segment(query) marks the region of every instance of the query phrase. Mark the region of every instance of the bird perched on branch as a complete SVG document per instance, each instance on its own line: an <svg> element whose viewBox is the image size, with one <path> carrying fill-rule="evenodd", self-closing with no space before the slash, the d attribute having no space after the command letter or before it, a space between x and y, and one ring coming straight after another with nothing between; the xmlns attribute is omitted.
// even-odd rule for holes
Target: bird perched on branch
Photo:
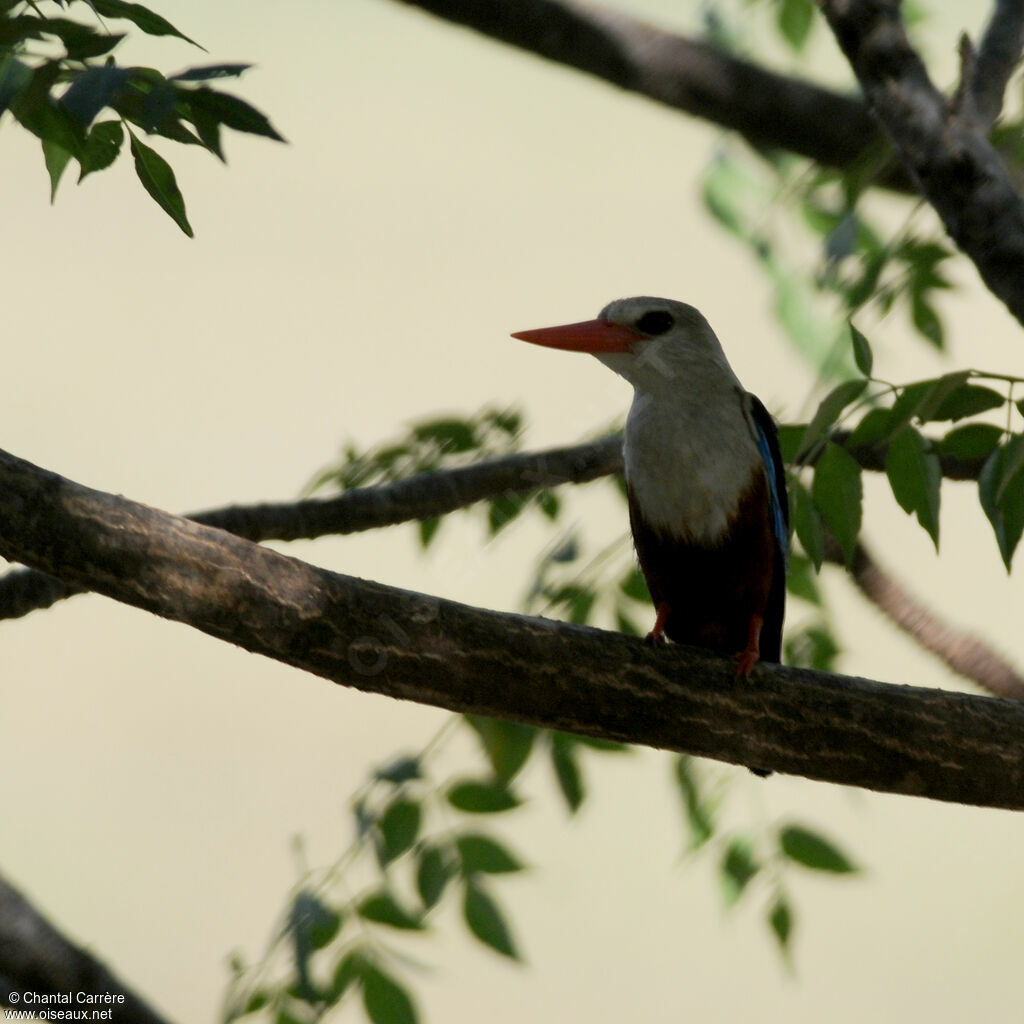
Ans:
<svg viewBox="0 0 1024 1024"><path fill-rule="evenodd" d="M513 333L512 337L548 347L590 353L633 385L634 397L626 422L623 454L632 533L641 568L657 612L649 642L668 639L736 657L738 676L747 676L759 659L780 662L788 541L788 501L776 426L762 403L742 387L726 359L718 339L701 313L688 304L660 298L638 297L610 302L595 320Z"/></svg>

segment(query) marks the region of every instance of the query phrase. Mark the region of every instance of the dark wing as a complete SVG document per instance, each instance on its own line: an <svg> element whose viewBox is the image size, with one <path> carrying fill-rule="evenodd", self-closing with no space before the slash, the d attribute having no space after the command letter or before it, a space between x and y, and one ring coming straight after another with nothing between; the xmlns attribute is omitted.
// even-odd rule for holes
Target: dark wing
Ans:
<svg viewBox="0 0 1024 1024"><path fill-rule="evenodd" d="M748 392L748 396L759 451L764 462L769 485L773 525L776 547L773 576L761 637L761 656L764 661L777 663L781 661L781 643L786 591L786 573L788 560L789 509L784 465L775 422L758 398Z"/></svg>

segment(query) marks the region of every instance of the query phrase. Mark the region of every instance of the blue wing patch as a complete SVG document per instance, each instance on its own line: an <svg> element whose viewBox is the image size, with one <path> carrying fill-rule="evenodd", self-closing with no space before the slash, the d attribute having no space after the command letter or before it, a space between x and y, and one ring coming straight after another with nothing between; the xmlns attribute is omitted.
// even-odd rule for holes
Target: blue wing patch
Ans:
<svg viewBox="0 0 1024 1024"><path fill-rule="evenodd" d="M788 566L788 533L789 513L783 461L779 445L777 429L773 419L759 399L748 393L757 446L766 470L769 486L773 531L784 561Z"/></svg>

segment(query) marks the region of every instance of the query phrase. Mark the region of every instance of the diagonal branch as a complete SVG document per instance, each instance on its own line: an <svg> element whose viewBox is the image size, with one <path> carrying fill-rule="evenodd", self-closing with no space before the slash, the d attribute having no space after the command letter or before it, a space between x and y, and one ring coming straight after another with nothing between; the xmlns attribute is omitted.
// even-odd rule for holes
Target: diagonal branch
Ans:
<svg viewBox="0 0 1024 1024"><path fill-rule="evenodd" d="M191 514L190 519L254 541L312 539L325 535L345 534L443 515L479 501L567 483L582 483L622 471L621 436L613 435L593 442L484 460L470 466L415 475L407 479L370 488L352 489L334 498L228 507ZM33 570L13 570L0 577L0 619L19 617L50 606L83 590L55 577ZM942 475L955 480L976 479L984 460L966 460L945 456L941 458ZM885 472L886 447L855 448L852 453L864 469ZM834 439L843 444L849 434L837 432Z"/></svg>
<svg viewBox="0 0 1024 1024"><path fill-rule="evenodd" d="M922 62L909 41L901 20L899 0L821 0L821 7L857 77L869 105L889 135L904 166L918 182L920 191L936 210L951 238L974 263L989 290L1003 301L1016 318L1024 324L1024 205L1000 160L982 132L976 130L973 116L959 116L932 83Z"/></svg>
<svg viewBox="0 0 1024 1024"><path fill-rule="evenodd" d="M896 578L881 566L863 543L858 543L850 570L852 580L865 597L874 604L900 629L926 650L935 655L956 673L974 682L998 697L1024 700L1024 679L1009 662L976 636L945 621L911 594ZM843 553L835 539L828 535L826 539L826 559L840 566L845 564Z"/></svg>
<svg viewBox="0 0 1024 1024"><path fill-rule="evenodd" d="M1018 0L996 0L993 12L976 54L972 52L970 61L965 62L967 71L961 83L961 100L969 103L978 128L987 133L998 118L1002 109L1006 88L1024 50L1024 5ZM965 36L962 41L962 52L971 53L970 45Z"/></svg>
<svg viewBox="0 0 1024 1024"><path fill-rule="evenodd" d="M0 1006L24 1005L23 1001L10 998L14 992L23 999L26 992L41 996L79 994L98 997L97 1008L112 1010L112 1019L127 1024L165 1024L165 1020L129 989L89 952L77 946L55 929L18 890L0 875ZM30 1018L38 1008L27 1007Z"/></svg>
<svg viewBox="0 0 1024 1024"><path fill-rule="evenodd" d="M701 42L661 30L626 14L593 4L560 0L404 0L404 2L503 42L582 71L673 108L739 132L755 146L788 150L828 167L845 168L888 147L862 101L832 92L800 79L777 74ZM903 192L915 189L898 165L878 182Z"/></svg>
<svg viewBox="0 0 1024 1024"><path fill-rule="evenodd" d="M658 747L878 790L990 806L1024 810L1024 709L1019 702L900 686L795 669L761 666L749 680L736 680L733 663L687 647L652 648L633 637L551 621L482 610L328 572L208 527L74 483L0 452L0 555L55 573L72 582L346 686L450 709L524 721L534 725Z"/></svg>

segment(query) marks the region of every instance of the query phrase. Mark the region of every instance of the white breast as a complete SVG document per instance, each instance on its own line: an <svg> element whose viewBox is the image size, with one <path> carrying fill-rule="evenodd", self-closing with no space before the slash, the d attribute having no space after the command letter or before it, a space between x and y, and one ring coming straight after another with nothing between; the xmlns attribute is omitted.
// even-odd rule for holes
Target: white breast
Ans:
<svg viewBox="0 0 1024 1024"><path fill-rule="evenodd" d="M643 518L652 528L695 542L713 544L722 538L754 471L762 465L743 407L742 392L734 390L725 395L691 396L678 403L668 403L638 391L628 414L624 445L625 474Z"/></svg>

